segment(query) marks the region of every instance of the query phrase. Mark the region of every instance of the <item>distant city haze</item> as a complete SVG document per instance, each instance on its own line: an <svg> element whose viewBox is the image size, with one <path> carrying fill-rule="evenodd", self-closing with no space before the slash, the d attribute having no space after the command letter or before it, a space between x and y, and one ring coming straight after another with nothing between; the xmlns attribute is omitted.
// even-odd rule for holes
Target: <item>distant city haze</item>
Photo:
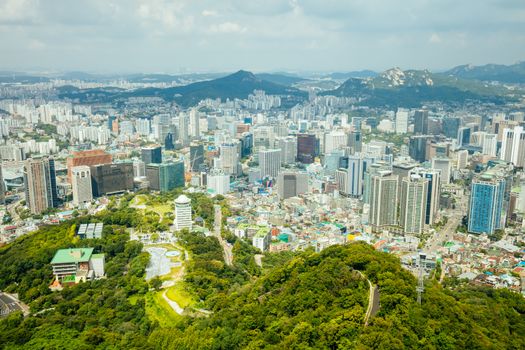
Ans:
<svg viewBox="0 0 525 350"><path fill-rule="evenodd" d="M208 72L231 72L241 68L252 71L325 72L369 69L380 71L396 66L403 68L442 70L466 63L478 65L488 63L511 64L525 59L525 0L427 0L322 0L227 0L223 1L155 0L0 0L0 70L37 71L84 71L100 73L160 72L167 73Z"/></svg>

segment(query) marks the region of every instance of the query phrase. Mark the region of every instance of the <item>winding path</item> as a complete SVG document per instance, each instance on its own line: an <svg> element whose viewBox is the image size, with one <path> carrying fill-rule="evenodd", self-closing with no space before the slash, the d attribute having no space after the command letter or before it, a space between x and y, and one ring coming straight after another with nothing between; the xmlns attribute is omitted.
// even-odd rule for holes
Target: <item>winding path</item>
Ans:
<svg viewBox="0 0 525 350"><path fill-rule="evenodd" d="M366 313L365 314L365 326L367 326L371 317L375 316L379 310L380 306L379 302L380 298L379 288L375 285L373 285L369 279L360 271L355 270L360 274L362 278L366 279L369 285L369 300Z"/></svg>
<svg viewBox="0 0 525 350"><path fill-rule="evenodd" d="M184 309L180 307L180 305L176 302L168 298L166 294L167 290L165 290L162 295L164 299L177 314L182 315L183 315L184 311Z"/></svg>

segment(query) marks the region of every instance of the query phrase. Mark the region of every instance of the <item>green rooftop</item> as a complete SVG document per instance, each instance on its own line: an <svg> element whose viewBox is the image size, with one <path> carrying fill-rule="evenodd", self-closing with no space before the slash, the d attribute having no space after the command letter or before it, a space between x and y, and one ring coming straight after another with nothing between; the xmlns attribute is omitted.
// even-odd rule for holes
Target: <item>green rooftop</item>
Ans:
<svg viewBox="0 0 525 350"><path fill-rule="evenodd" d="M69 248L67 249L61 249L56 252L50 264L78 263L83 262L88 262L92 255L94 248Z"/></svg>

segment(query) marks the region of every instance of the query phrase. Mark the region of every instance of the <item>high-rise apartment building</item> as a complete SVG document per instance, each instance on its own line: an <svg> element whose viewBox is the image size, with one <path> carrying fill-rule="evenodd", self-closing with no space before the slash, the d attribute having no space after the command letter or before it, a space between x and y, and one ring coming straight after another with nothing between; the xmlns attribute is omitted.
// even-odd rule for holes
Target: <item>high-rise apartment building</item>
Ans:
<svg viewBox="0 0 525 350"><path fill-rule="evenodd" d="M401 180L402 185L400 207L400 224L403 228L405 233L420 234L423 230L425 223L425 218L427 198L428 188L428 180L418 175L412 175Z"/></svg>
<svg viewBox="0 0 525 350"><path fill-rule="evenodd" d="M220 167L224 172L226 174L235 176L239 175L240 171L240 166L239 159L240 161L239 153L240 145L238 141L234 143L225 143L221 144L220 148L220 154L219 158L220 162Z"/></svg>
<svg viewBox="0 0 525 350"><path fill-rule="evenodd" d="M276 179L280 171L281 165L281 149L265 149L259 151L259 165L261 172L261 178L268 176L272 177Z"/></svg>
<svg viewBox="0 0 525 350"><path fill-rule="evenodd" d="M194 138L199 138L200 136L200 125L199 127L200 119L200 113L196 108L192 108L189 113L190 125L190 135Z"/></svg>
<svg viewBox="0 0 525 350"><path fill-rule="evenodd" d="M180 142L183 146L184 147L188 145L190 140L189 129L189 120L188 115L184 113L180 113L179 116L178 128L179 136L179 140Z"/></svg>
<svg viewBox="0 0 525 350"><path fill-rule="evenodd" d="M89 166L78 166L72 168L72 184L73 204L76 206L91 202L93 199L92 189L91 172Z"/></svg>
<svg viewBox="0 0 525 350"><path fill-rule="evenodd" d="M58 199L56 181L55 164L53 158L30 158L24 162L24 180L26 196L26 202L32 214L40 214L50 208L57 207L58 205Z"/></svg>
<svg viewBox="0 0 525 350"><path fill-rule="evenodd" d="M439 170L428 169L422 168L415 168L410 171L410 175L416 174L420 176L428 181L427 196L426 206L425 213L425 225L432 225L437 221L439 205L440 193L441 189L440 172Z"/></svg>
<svg viewBox="0 0 525 350"><path fill-rule="evenodd" d="M397 225L398 195L398 176L392 174L388 171L384 171L376 175L372 176L371 182L370 199L369 224L375 229L385 226L392 226Z"/></svg>

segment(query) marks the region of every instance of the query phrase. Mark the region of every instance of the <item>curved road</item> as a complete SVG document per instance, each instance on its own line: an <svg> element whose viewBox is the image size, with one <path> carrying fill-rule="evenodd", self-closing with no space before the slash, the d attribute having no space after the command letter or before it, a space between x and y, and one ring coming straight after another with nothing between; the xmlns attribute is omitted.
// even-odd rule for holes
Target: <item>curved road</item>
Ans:
<svg viewBox="0 0 525 350"><path fill-rule="evenodd" d="M365 314L365 326L367 326L370 318L375 316L379 310L380 306L380 295L379 288L375 285L373 285L369 279L365 277L365 276L360 270L355 270L365 279L366 279L369 285L369 300L367 310Z"/></svg>

